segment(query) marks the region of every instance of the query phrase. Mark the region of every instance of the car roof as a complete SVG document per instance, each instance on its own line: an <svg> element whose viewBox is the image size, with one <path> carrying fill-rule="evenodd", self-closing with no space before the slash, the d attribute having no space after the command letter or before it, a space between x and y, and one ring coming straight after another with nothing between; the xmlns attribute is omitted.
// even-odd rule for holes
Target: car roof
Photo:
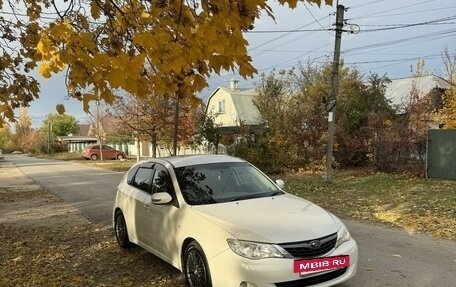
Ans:
<svg viewBox="0 0 456 287"><path fill-rule="evenodd" d="M147 162L158 162L163 161L167 162L176 168L188 166L213 163L230 162L247 162L239 158L225 155L189 155L187 156L174 156L158 158L152 158L144 161Z"/></svg>

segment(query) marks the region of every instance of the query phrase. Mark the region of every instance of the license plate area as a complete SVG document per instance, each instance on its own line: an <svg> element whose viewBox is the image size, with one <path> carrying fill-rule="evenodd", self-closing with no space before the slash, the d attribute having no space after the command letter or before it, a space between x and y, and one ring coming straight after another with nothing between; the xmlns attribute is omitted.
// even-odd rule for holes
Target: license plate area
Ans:
<svg viewBox="0 0 456 287"><path fill-rule="evenodd" d="M307 259L294 260L294 273L299 273L301 274L309 272L336 269L342 268L350 266L350 259L349 255L343 255L339 256Z"/></svg>

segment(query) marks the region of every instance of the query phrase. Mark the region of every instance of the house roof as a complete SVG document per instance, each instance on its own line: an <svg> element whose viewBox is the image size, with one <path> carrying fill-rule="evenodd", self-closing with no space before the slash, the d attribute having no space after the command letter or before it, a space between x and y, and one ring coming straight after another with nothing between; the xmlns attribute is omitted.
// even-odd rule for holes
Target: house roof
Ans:
<svg viewBox="0 0 456 287"><path fill-rule="evenodd" d="M63 142L82 142L80 143L89 142L97 142L97 138L96 137L84 136L58 136L59 140Z"/></svg>
<svg viewBox="0 0 456 287"><path fill-rule="evenodd" d="M416 87L422 95L426 95L430 92L435 88L445 89L448 85L438 77L433 75L428 75L428 76L394 79L388 84L385 95L386 98L391 101L392 106L401 110L404 108L407 103L413 87L413 84L416 83Z"/></svg>
<svg viewBox="0 0 456 287"><path fill-rule="evenodd" d="M238 88L234 89L231 88L219 87L212 93L208 100L208 104L211 99L219 90L223 90L230 94L237 114L238 120L244 124L249 125L257 125L263 122L257 108L254 104L252 100L257 93L255 89L242 89Z"/></svg>
<svg viewBox="0 0 456 287"><path fill-rule="evenodd" d="M90 128L90 125L88 124L78 124L79 130L78 132L73 135L75 136L87 136Z"/></svg>

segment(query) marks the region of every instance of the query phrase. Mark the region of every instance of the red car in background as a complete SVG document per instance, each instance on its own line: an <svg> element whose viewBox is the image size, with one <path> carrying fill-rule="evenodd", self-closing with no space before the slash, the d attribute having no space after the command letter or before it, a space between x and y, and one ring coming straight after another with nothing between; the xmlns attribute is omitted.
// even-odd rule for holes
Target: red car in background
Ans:
<svg viewBox="0 0 456 287"><path fill-rule="evenodd" d="M120 160L126 158L126 156L124 152L123 151L117 150L110 146L104 145L102 147L102 151L103 159L116 159ZM100 145L91 145L84 147L82 155L85 159L97 160L102 157L101 156L100 149Z"/></svg>

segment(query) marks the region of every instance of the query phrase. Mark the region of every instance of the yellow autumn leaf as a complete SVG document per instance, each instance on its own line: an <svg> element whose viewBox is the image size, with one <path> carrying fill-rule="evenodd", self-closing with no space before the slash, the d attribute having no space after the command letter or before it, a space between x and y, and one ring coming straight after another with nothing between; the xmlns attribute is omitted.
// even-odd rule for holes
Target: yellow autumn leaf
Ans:
<svg viewBox="0 0 456 287"><path fill-rule="evenodd" d="M99 19L100 17L100 8L98 4L100 2L96 1L91 1L91 14L94 19Z"/></svg>
<svg viewBox="0 0 456 287"><path fill-rule="evenodd" d="M256 69L250 64L248 63L241 63L239 66L239 74L245 78L248 76L252 76L255 72L256 74Z"/></svg>
<svg viewBox="0 0 456 287"><path fill-rule="evenodd" d="M64 69L65 65L63 61L61 61L60 56L60 54L56 53L51 56L52 69L53 68L52 70L56 72L61 71Z"/></svg>
<svg viewBox="0 0 456 287"><path fill-rule="evenodd" d="M51 76L51 68L49 64L45 62L44 62L40 64L39 69L39 74L45 78L50 78Z"/></svg>
<svg viewBox="0 0 456 287"><path fill-rule="evenodd" d="M47 54L47 50L45 50L45 47L42 41L43 40L40 40L37 45L37 49L42 56L46 56Z"/></svg>
<svg viewBox="0 0 456 287"><path fill-rule="evenodd" d="M204 77L198 74L195 74L194 77L192 85L193 86L195 90L200 90L207 86L207 85L206 81Z"/></svg>
<svg viewBox="0 0 456 287"><path fill-rule="evenodd" d="M186 60L182 57L178 57L173 60L166 66L168 66L170 71L173 71L177 73L180 73L184 66L185 64L186 66Z"/></svg>
<svg viewBox="0 0 456 287"><path fill-rule="evenodd" d="M88 104L92 101L94 101L98 99L96 95L92 93L85 93L82 95L83 109L85 112L89 112L90 105Z"/></svg>
<svg viewBox="0 0 456 287"><path fill-rule="evenodd" d="M125 85L126 76L123 70L116 69L107 74L106 79L106 80L110 82L112 88L119 88Z"/></svg>
<svg viewBox="0 0 456 287"><path fill-rule="evenodd" d="M66 110L65 111L65 106L62 104L57 104L56 106L56 110L58 113L59 114L64 114Z"/></svg>
<svg viewBox="0 0 456 287"><path fill-rule="evenodd" d="M144 11L141 13L141 18L144 19L146 19L150 17L150 14Z"/></svg>

